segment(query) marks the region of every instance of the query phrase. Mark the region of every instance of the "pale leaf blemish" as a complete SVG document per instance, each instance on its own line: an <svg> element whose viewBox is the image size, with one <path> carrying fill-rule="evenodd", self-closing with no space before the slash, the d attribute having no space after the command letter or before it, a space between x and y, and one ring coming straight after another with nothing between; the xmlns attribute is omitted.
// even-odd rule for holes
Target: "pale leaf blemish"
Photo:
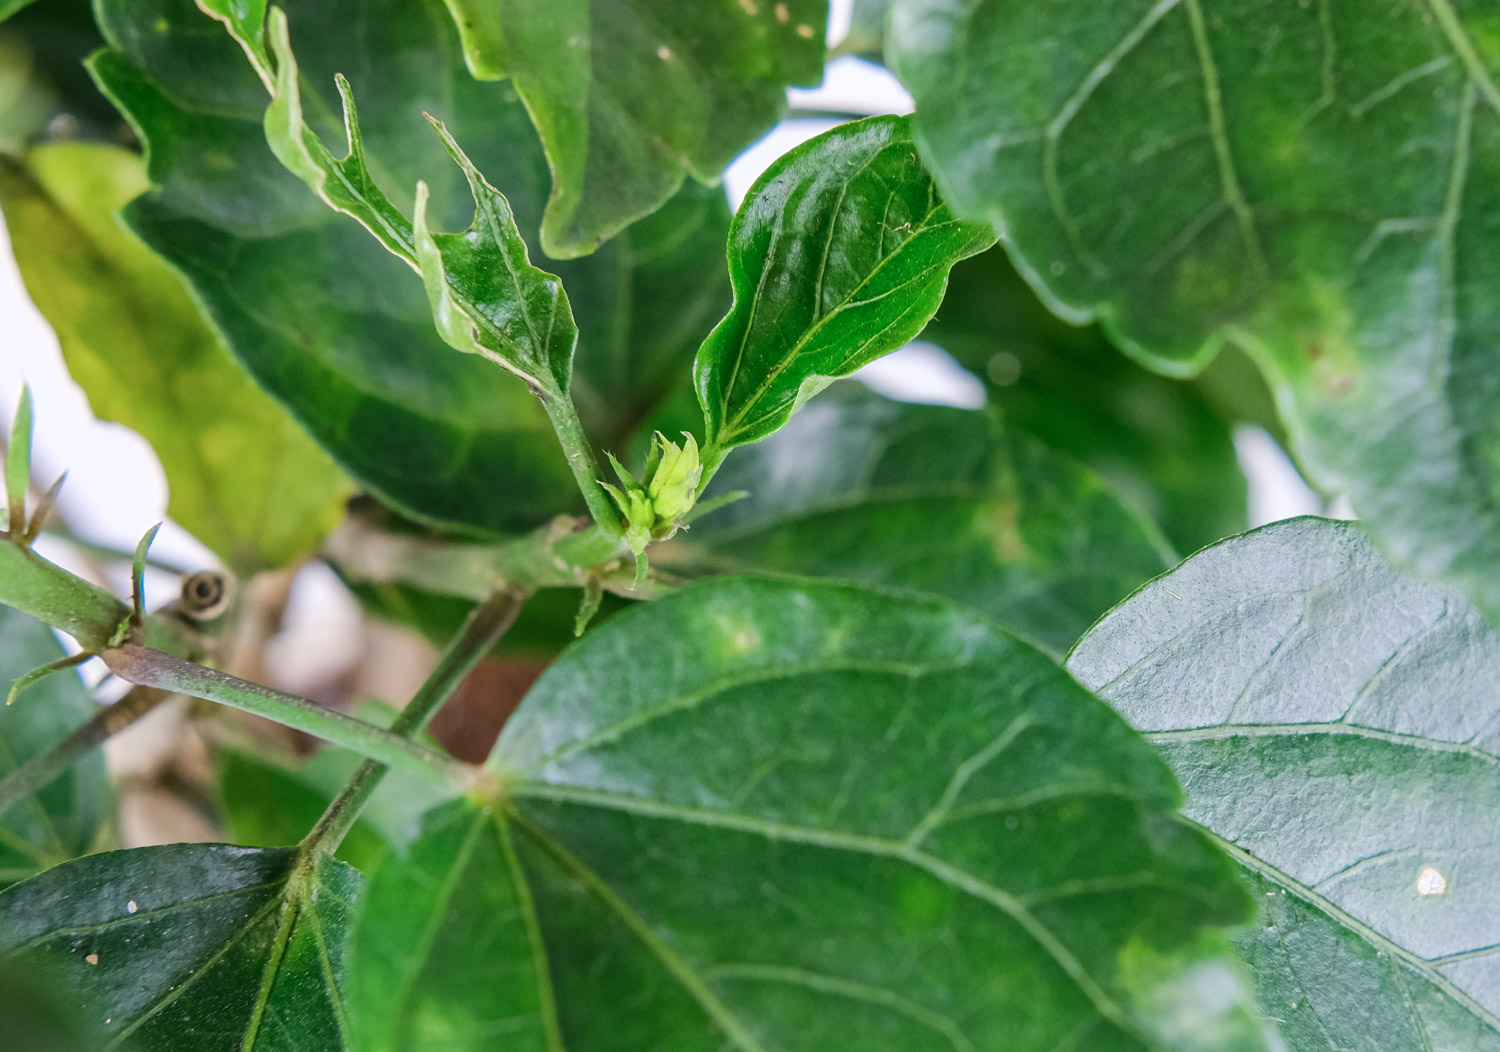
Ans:
<svg viewBox="0 0 1500 1052"><path fill-rule="evenodd" d="M790 18L790 13L787 5L783 2L778 2L775 6L774 11L776 19L779 23L785 24L789 22Z"/></svg>
<svg viewBox="0 0 1500 1052"><path fill-rule="evenodd" d="M798 35L805 39L811 39L814 34L814 27L806 23L797 25L796 31Z"/></svg>
<svg viewBox="0 0 1500 1052"><path fill-rule="evenodd" d="M1445 893L1448 885L1445 877L1435 868L1430 866L1422 868L1417 878L1416 885L1419 894L1425 896L1441 895Z"/></svg>
<svg viewBox="0 0 1500 1052"><path fill-rule="evenodd" d="M757 15L759 11L757 4L752 0L738 0L739 5L746 14L753 17Z"/></svg>
<svg viewBox="0 0 1500 1052"><path fill-rule="evenodd" d="M97 965L99 962L99 955L96 953L92 953L85 956L85 961L90 965Z"/></svg>
<svg viewBox="0 0 1500 1052"><path fill-rule="evenodd" d="M670 48L666 45L662 44L657 49L656 55L663 61L667 61L671 59L673 54Z"/></svg>

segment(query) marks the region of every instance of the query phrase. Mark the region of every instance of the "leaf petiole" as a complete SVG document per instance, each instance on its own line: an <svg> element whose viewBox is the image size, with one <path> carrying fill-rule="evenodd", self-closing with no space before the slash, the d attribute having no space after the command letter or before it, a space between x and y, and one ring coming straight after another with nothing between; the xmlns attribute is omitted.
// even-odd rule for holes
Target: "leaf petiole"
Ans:
<svg viewBox="0 0 1500 1052"><path fill-rule="evenodd" d="M529 594L513 587L498 591L471 612L456 637L450 642L431 673L392 724L389 733L409 740L422 730L489 650L501 639L515 621ZM367 759L356 771L341 794L334 799L300 846L305 859L317 852L332 853L344 839L390 766L375 759Z"/></svg>

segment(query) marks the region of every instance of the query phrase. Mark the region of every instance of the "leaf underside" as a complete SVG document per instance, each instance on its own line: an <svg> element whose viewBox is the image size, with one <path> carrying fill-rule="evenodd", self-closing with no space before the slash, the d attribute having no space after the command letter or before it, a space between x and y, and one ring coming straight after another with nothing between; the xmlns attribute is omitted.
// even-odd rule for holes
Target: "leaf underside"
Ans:
<svg viewBox="0 0 1500 1052"><path fill-rule="evenodd" d="M1159 370L1181 376L1202 366L1225 337L1250 351L1274 388L1300 460L1316 483L1347 494L1390 552L1422 574L1458 584L1491 616L1500 612L1500 371L1496 363L1500 161L1500 45L1493 3L1405 0L1382 7L1377 18L1358 0L1318 0L1304 4L1137 0L1124 3L904 0L894 7L889 57L917 100L916 137L955 213L1002 223L1017 263L1054 308L1075 321L1097 316L1131 353Z"/></svg>
<svg viewBox="0 0 1500 1052"><path fill-rule="evenodd" d="M1388 564L1357 525L1301 518L1276 524L1206 549L1120 606L1088 634L1069 658L1069 670L1113 705L1163 751L1189 794L1186 813L1229 847L1261 904L1261 919L1236 937L1256 976L1261 1007L1297 1052L1358 1048L1423 1048L1438 1052L1500 1050L1500 852L1491 821L1500 804L1500 637L1457 590L1420 581Z"/></svg>

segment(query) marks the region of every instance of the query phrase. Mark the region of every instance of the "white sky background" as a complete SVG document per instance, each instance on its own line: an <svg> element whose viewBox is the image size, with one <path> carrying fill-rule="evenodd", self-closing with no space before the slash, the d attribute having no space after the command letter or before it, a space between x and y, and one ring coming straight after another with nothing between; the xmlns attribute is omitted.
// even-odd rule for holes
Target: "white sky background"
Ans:
<svg viewBox="0 0 1500 1052"><path fill-rule="evenodd" d="M94 420L82 391L68 377L51 330L31 304L20 281L7 236L0 232L0 421L8 420L24 383L30 384L36 408L35 475L44 486L65 469L70 472L58 508L72 527L87 539L129 551L149 526L165 518L167 484L154 455L143 439L123 427ZM984 387L937 347L919 342L866 368L859 377L885 395L910 400L972 407L983 403ZM1246 426L1235 433L1236 447L1250 481L1251 522L1256 525L1298 514L1326 512L1324 502L1304 484L1286 456L1264 431ZM788 92L795 110L848 109L864 113L910 111L911 96L882 68L849 56L831 62L824 85L816 89ZM829 119L787 119L742 154L725 175L730 200L737 203L756 176L780 154L835 123ZM213 565L213 556L186 533L169 523L159 536L152 552L167 562L194 568ZM303 591L319 606L336 601L337 584L312 575ZM847 30L852 0L832 0L831 40L840 39ZM57 559L65 556L65 550L44 541L41 550ZM155 602L170 598L170 585L156 588ZM342 613L330 610L332 620L345 621L349 611L341 606ZM119 593L128 585L123 579L107 582ZM309 622L298 614L299 600L290 613L293 621Z"/></svg>

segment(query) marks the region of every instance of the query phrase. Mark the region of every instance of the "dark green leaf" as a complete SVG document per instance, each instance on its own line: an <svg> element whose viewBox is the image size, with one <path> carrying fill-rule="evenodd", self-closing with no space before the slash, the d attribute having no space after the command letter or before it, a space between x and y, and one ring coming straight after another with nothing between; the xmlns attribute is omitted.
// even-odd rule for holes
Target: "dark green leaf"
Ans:
<svg viewBox="0 0 1500 1052"><path fill-rule="evenodd" d="M1037 436L1050 447L1085 462L1156 521L1180 551L1192 551L1247 528L1246 482L1239 468L1226 419L1197 386L1157 376L1119 354L1097 327L1080 328L1063 323L1046 309L1016 273L1003 250L998 247L954 267L941 308L921 337L941 346L988 383L990 400L1003 410L1006 423ZM1253 372L1234 386L1254 394L1258 379Z"/></svg>
<svg viewBox="0 0 1500 1052"><path fill-rule="evenodd" d="M30 797L12 805L0 818L0 886L28 876L38 869L83 854L93 845L109 795L103 758L97 751L81 760L73 768ZM92 716L98 707L74 670L64 668L32 684L12 705L0 706L0 776L6 775L31 757L44 753ZM21 613L0 606L0 689L8 691L12 682L32 670L61 658L65 653L50 629Z"/></svg>
<svg viewBox="0 0 1500 1052"><path fill-rule="evenodd" d="M323 857L305 871L296 868L296 851L204 844L178 844L95 855L67 863L0 893L0 956L51 976L74 1000L78 1012L104 1035L101 1052L127 1045L137 1052L217 1052L231 1048L249 1052L342 1052L347 1047L342 997L344 936L360 877L348 866Z"/></svg>
<svg viewBox="0 0 1500 1052"><path fill-rule="evenodd" d="M730 228L729 259L735 306L700 348L695 370L706 424L705 463L714 464L727 449L760 440L784 425L796 408L834 378L845 376L915 337L940 304L949 268L994 242L988 225L954 220L917 156L906 117L880 116L841 125L792 150L770 167L751 188Z"/></svg>
<svg viewBox="0 0 1500 1052"><path fill-rule="evenodd" d="M341 515L348 483L335 466L286 413L259 389L226 352L169 268L119 227L114 213L148 187L141 159L119 148L90 144L60 144L33 149L22 168L0 170L0 199L28 293L56 330L71 374L87 391L94 413L137 429L154 447L168 478L171 515L241 575L284 565L312 553Z"/></svg>
<svg viewBox="0 0 1500 1052"><path fill-rule="evenodd" d="M363 760L341 750L323 749L295 770L244 751L226 750L219 759L217 788L227 835L234 843L250 847L281 847L297 844L315 825L325 810ZM338 848L338 857L358 869L365 869L387 849L387 837L362 815Z"/></svg>
<svg viewBox="0 0 1500 1052"><path fill-rule="evenodd" d="M722 189L691 183L659 210L620 233L599 251L582 259L560 262L556 268L569 289L581 336L572 389L582 420L599 445L621 452L656 406L688 380L694 354L704 335L728 308L732 297L723 254L731 215Z"/></svg>
<svg viewBox="0 0 1500 1052"><path fill-rule="evenodd" d="M542 226L542 246L548 255L565 258L589 253L634 220L653 212L680 187L686 174L714 183L734 156L771 127L784 109L787 84L817 84L822 72L827 0L572 0L449 0L474 74L485 79L512 77L536 123L556 177Z"/></svg>
<svg viewBox="0 0 1500 1052"><path fill-rule="evenodd" d="M1402 0L1379 9L1349 2L1212 4L1199 0L1059 1L1040 4L1003 0L898 0L889 45L892 61L917 100L916 136L955 213L1000 221L1021 268L1058 312L1077 320L1098 316L1128 351L1160 372L1181 375L1197 371L1226 339L1247 349L1269 378L1308 476L1326 490L1345 493L1402 563L1462 586L1490 614L1500 614L1500 384L1496 355L1500 164L1500 42L1492 4Z"/></svg>
<svg viewBox="0 0 1500 1052"><path fill-rule="evenodd" d="M490 530L528 526L577 499L542 409L522 385L476 356L455 354L438 339L420 282L355 224L332 212L272 157L261 125L267 94L232 38L185 0L106 0L101 20L116 49L94 59L94 72L140 130L150 149L150 175L160 188L126 210L130 225L183 272L237 357L364 486L421 519ZM358 4L333 0L297 12L310 70L303 103L329 127L338 102L330 99L334 70L346 68L367 101L362 122L365 143L382 158L382 182L407 194L421 176L432 185L434 201L460 211L467 196L462 176L420 114L426 108L447 115L455 132L482 125L492 146L482 158L509 184L544 192L535 149L534 136L520 105L500 98L502 88L474 84L437 36L447 16L418 5L376 3L360 21L367 31L357 38L348 28Z"/></svg>
<svg viewBox="0 0 1500 1052"><path fill-rule="evenodd" d="M723 578L629 610L594 630L547 671L507 726L494 759L505 789L493 810L463 802L433 812L411 849L377 869L352 944L351 1013L371 1025L368 1049L490 1049L500 1036L515 1050L765 1052L843 1048L894 1050L1215 1048L1264 1048L1239 1005L1236 978L1211 927L1240 920L1247 905L1227 862L1172 816L1178 789L1149 749L1045 656L977 615L940 601L828 584Z"/></svg>
<svg viewBox="0 0 1500 1052"><path fill-rule="evenodd" d="M24 1052L97 1052L97 1038L78 1017L76 1006L70 1004L65 994L57 990L41 976L16 968L0 967L0 1020L4 1020L7 1047Z"/></svg>
<svg viewBox="0 0 1500 1052"><path fill-rule="evenodd" d="M85 57L104 43L94 20L90 0L52 0L31 6L28 0L0 3L0 81L0 148L18 152L28 143L41 137L113 139L127 129L91 80L83 65Z"/></svg>
<svg viewBox="0 0 1500 1052"><path fill-rule="evenodd" d="M1388 565L1357 525L1302 518L1264 528L1205 550L1122 605L1091 631L1072 654L1068 667L1160 746L1188 792L1187 814L1229 845L1261 903L1261 920L1236 939L1256 975L1262 1012L1277 1020L1294 1052L1381 1049L1475 1052L1500 1048L1500 853L1493 832L1500 801L1500 637L1457 590L1429 585Z"/></svg>
<svg viewBox="0 0 1500 1052"><path fill-rule="evenodd" d="M663 564L715 570L764 568L917 588L964 602L1061 654L1105 611L1174 561L1154 525L1123 506L1097 476L1018 431L1002 431L991 413L897 403L857 388L831 393L805 409L775 437L728 460L707 496L745 490L752 496L696 522L674 547L655 556Z"/></svg>

